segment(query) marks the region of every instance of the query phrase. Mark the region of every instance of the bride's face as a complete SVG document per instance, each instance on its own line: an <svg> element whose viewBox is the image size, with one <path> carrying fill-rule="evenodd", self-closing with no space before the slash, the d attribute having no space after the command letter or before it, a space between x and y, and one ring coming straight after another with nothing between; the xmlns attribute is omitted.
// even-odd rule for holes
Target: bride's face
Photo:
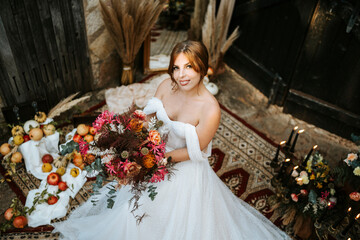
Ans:
<svg viewBox="0 0 360 240"><path fill-rule="evenodd" d="M186 56L182 53L180 53L177 57L174 62L173 71L173 77L181 90L190 90L199 85L201 75L193 69L193 67Z"/></svg>

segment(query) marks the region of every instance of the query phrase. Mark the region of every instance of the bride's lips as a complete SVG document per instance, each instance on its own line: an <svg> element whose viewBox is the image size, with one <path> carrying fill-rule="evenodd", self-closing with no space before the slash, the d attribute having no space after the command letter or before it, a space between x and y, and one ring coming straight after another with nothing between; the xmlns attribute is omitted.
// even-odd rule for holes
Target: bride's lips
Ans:
<svg viewBox="0 0 360 240"><path fill-rule="evenodd" d="M191 80L179 80L179 84L182 86L186 86L190 81Z"/></svg>

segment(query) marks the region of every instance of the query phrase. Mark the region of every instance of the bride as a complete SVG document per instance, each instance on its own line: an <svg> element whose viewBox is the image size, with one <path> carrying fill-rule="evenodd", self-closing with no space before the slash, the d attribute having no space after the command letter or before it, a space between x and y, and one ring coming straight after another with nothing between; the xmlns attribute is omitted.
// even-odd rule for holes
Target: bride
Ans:
<svg viewBox="0 0 360 240"><path fill-rule="evenodd" d="M69 239L128 239L200 240L279 239L291 239L255 209L234 195L217 176L210 166L207 159L211 152L211 141L219 125L220 119L220 108L218 102L207 90L202 82L208 68L208 54L206 48L201 42L191 41L185 41L177 44L172 51L168 71L172 78L163 81L159 86L154 97L149 100L144 110L147 115L155 114L170 130L166 147L166 156L171 157L177 170L170 180L166 180L156 184L158 194L153 202L146 194L140 198L141 207L136 211L145 212L148 216L144 218L140 224L136 224L136 220L130 212L128 200L132 197L129 186L125 186L117 192L114 205L112 209L107 208L106 186L97 197L97 205L93 206L91 201L94 196L74 211L65 222L54 223L54 232L60 232L62 237Z"/></svg>

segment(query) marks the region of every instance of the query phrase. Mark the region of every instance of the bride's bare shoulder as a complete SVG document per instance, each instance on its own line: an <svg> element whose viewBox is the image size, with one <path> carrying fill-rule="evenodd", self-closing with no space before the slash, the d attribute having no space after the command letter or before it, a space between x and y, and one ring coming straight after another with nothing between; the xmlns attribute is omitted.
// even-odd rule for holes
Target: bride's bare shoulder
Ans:
<svg viewBox="0 0 360 240"><path fill-rule="evenodd" d="M168 79L166 79L160 83L155 94L155 98L156 97L160 99L162 99L164 96L165 95L171 91L172 87L172 81L169 77Z"/></svg>
<svg viewBox="0 0 360 240"><path fill-rule="evenodd" d="M213 95L209 94L204 97L202 112L202 116L206 117L206 118L210 117L214 117L217 119L219 119L221 115L220 105L219 104L217 100Z"/></svg>

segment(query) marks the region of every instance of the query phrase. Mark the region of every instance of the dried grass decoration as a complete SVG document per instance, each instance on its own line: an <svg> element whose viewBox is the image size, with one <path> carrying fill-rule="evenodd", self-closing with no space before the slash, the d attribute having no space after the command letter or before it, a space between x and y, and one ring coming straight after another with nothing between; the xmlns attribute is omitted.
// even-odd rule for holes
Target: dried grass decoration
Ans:
<svg viewBox="0 0 360 240"><path fill-rule="evenodd" d="M165 0L100 0L101 11L105 25L115 43L116 49L122 59L123 65L123 69L121 81L122 84L132 83L134 74L134 60L143 42L156 22L164 6Z"/></svg>
<svg viewBox="0 0 360 240"><path fill-rule="evenodd" d="M205 18L204 24L202 30L202 40L205 45L208 49L209 53L209 64L214 70L214 75L219 74L224 69L223 62L223 57L225 53L229 48L234 41L238 38L239 35L238 26L227 39L228 30L232 14L234 8L235 0L221 0L221 1L216 18L215 13L216 0L210 0Z"/></svg>

